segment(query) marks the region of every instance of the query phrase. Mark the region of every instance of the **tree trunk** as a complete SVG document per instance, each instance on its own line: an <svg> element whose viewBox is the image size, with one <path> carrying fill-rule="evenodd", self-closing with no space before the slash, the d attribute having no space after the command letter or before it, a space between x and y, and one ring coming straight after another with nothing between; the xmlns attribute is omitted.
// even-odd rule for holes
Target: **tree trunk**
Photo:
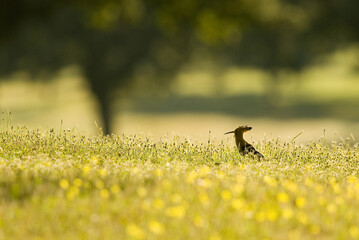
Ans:
<svg viewBox="0 0 359 240"><path fill-rule="evenodd" d="M102 130L104 135L108 135L111 133L112 127L111 125L112 121L112 116L111 103L110 99L106 96L102 94L94 93L96 94L99 106L99 114L101 115L102 125Z"/></svg>

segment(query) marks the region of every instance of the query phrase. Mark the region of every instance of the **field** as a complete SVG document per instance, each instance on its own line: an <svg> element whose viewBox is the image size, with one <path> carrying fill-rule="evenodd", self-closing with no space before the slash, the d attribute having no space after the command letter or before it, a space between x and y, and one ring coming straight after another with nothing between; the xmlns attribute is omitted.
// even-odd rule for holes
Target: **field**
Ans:
<svg viewBox="0 0 359 240"><path fill-rule="evenodd" d="M118 135L86 137L68 130L32 130L25 127L11 127L4 123L0 135L0 239L286 239L359 239L359 178L359 146L341 142L330 142L324 139L306 144L297 144L294 139L286 142L279 139L265 139L254 144L267 158L262 161L257 161L249 156L241 157L232 143L206 143L192 142L184 137L176 137L172 139L152 140L147 137Z"/></svg>

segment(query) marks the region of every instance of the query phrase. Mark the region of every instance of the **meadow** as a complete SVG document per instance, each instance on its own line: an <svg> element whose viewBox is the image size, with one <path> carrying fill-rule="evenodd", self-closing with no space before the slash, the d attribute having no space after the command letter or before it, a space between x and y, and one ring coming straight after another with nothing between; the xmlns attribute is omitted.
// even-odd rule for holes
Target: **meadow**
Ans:
<svg viewBox="0 0 359 240"><path fill-rule="evenodd" d="M0 133L0 239L359 239L359 178L359 145L346 142L329 142L324 139L304 144L279 139L265 139L253 145L267 157L262 162L239 154L233 144L208 142L204 143L194 142L184 137L154 140L144 136L133 136L118 135L104 136L100 133L91 137L79 135L71 130L33 130L26 127L11 127L3 123Z"/></svg>

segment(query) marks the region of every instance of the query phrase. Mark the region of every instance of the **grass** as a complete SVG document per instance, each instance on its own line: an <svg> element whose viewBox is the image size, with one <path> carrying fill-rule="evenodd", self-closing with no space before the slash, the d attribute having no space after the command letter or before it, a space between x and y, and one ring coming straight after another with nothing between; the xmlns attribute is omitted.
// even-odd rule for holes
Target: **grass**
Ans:
<svg viewBox="0 0 359 240"><path fill-rule="evenodd" d="M350 146L346 143L326 143L325 139L298 146L294 141L284 142L279 139L261 141L255 145L267 158L260 163L249 156L241 157L233 145L192 143L184 138L175 138L170 141L153 141L145 137L131 136L107 136L85 137L68 130L52 130L48 131L32 130L25 127L4 127L0 132L0 239L7 239L290 239L359 239L359 233L359 178L359 145Z"/></svg>

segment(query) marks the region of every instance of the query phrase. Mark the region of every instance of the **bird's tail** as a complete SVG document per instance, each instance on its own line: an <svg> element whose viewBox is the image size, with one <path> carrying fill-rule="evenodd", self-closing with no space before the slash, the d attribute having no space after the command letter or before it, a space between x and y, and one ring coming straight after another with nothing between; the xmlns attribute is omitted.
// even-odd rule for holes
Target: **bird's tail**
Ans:
<svg viewBox="0 0 359 240"><path fill-rule="evenodd" d="M258 160L264 159L265 158L264 155L261 154L261 153L256 150L254 153L254 155L258 157Z"/></svg>

